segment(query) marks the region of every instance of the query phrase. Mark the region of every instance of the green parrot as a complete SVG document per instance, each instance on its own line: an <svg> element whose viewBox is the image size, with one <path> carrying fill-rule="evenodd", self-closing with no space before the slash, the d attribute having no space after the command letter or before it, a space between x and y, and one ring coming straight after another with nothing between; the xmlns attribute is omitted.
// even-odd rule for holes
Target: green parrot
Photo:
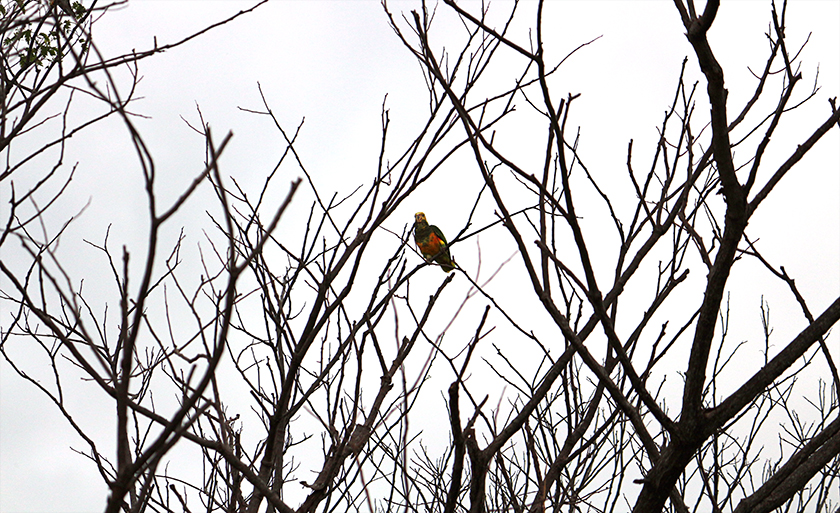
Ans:
<svg viewBox="0 0 840 513"><path fill-rule="evenodd" d="M434 261L440 265L442 270L447 273L453 271L456 265L454 261L451 257L447 242L441 230L435 226L430 226L423 212L419 212L415 214L414 235L415 241L422 254L427 261Z"/></svg>

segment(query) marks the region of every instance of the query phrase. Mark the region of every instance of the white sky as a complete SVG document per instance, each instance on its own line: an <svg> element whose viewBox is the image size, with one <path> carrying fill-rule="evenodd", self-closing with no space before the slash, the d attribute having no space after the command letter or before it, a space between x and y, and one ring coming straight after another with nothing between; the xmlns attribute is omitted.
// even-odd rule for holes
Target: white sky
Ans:
<svg viewBox="0 0 840 513"><path fill-rule="evenodd" d="M255 191L284 146L269 122L236 108L261 109L257 81L281 123L291 132L304 116L306 120L297 148L309 169L325 190L345 191L373 176L380 143L380 109L386 93L392 124L390 147L396 157L416 131L427 111L428 98L418 65L392 32L378 1L277 1L175 50L140 63L141 81L135 111L151 118L137 122L153 152L170 198L201 169L203 142L180 118L197 123L195 104L199 105L219 141L229 129L235 135L222 161L223 175L234 175ZM689 55L689 76L700 79L673 2L550 1L545 23L552 26L549 56L558 59L582 42L604 36L574 56L555 78L555 94L584 93L573 105L574 122L582 126L581 152L591 166L614 167L623 174L628 139L635 138L635 157L643 163L673 93L683 56ZM106 490L93 465L68 448L85 449L47 399L16 377L5 362L0 362L0 512L90 512L103 510ZM767 203L752 221L748 232L759 234L769 256L786 266L818 314L840 290L840 188L837 129ZM145 234L145 197L139 192L139 175L121 125L114 119L71 140L65 162L80 162L79 176L72 195L55 214L77 212L89 199L91 203L70 235L101 242L106 225L112 222L112 242L140 248ZM788 133L781 131L768 158L782 159L828 115L827 97L840 96L840 2L795 0L788 7L788 45L795 46L813 31L803 56L803 90L809 88L819 63L821 92ZM155 35L159 44L172 41L248 6L247 2L133 1L104 18L95 27L98 45L107 55L150 47ZM753 81L746 67L761 69L767 45L764 35L769 19L769 1L724 2L710 38L727 77L730 106L741 106L752 90ZM415 211L423 210L449 234L460 230L466 214L458 201L466 189L453 169L451 178L422 190L404 207L404 219L388 227L399 233ZM72 409L106 439L115 430L107 401L84 395L70 400ZM438 48L462 36L461 28L440 4L433 44ZM74 273L96 287L94 253L79 253ZM731 287L761 285L767 274L734 275ZM474 242L468 242L457 254L460 266L475 265ZM732 297L757 318L757 293ZM394 12L417 10L418 2L391 2ZM201 208L183 215L179 223L190 224ZM520 26L513 36L526 45L525 33ZM777 325L781 337L799 330ZM509 4L499 1L492 7L506 13ZM474 12L478 3L463 3ZM2 189L3 209L8 192ZM705 83L697 91L704 97Z"/></svg>

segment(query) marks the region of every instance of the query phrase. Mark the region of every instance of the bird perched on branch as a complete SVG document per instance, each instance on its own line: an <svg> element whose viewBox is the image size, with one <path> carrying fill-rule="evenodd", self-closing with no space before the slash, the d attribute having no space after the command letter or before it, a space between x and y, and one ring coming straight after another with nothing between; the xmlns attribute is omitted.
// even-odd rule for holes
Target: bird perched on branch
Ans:
<svg viewBox="0 0 840 513"><path fill-rule="evenodd" d="M439 264L444 272L450 272L455 269L455 262L452 260L447 242L441 230L435 226L430 226L423 212L419 212L415 214L414 235L415 241L423 256L428 261L433 261Z"/></svg>
<svg viewBox="0 0 840 513"><path fill-rule="evenodd" d="M63 11L67 14L74 18L76 17L76 14L70 1L71 0L51 0L50 3L51 7L57 6Z"/></svg>

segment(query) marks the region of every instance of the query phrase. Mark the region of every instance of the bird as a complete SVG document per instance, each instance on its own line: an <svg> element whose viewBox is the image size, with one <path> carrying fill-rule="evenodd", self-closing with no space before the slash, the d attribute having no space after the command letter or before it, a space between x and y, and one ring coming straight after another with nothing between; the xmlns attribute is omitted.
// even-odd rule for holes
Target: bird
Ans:
<svg viewBox="0 0 840 513"><path fill-rule="evenodd" d="M76 13L75 13L72 5L71 4L70 0L51 0L51 6L57 6L63 11L67 14L74 18L76 17Z"/></svg>
<svg viewBox="0 0 840 513"><path fill-rule="evenodd" d="M415 213L414 235L415 241L423 256L427 262L433 261L439 264L442 270L448 273L454 270L456 265L450 254L449 248L446 240L443 234L439 228L429 224L423 211Z"/></svg>

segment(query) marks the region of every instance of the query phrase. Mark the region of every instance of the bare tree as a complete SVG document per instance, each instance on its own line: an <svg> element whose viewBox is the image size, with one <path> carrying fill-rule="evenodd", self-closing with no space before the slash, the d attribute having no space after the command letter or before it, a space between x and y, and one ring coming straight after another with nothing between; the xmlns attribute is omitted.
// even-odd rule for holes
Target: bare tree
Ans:
<svg viewBox="0 0 840 513"><path fill-rule="evenodd" d="M437 12L423 7L400 16L382 4L397 38L418 60L428 87L429 116L408 147L393 151L389 143L390 112L382 106L379 159L369 181L351 191L331 193L294 147L302 130L283 127L260 89L261 107L245 109L283 137L285 150L256 191L221 172L219 157L231 137L216 141L202 116L194 126L207 153L190 186L170 206L158 206L154 162L120 96L99 91L92 74L136 62L140 54L85 64L97 50L85 29L92 7L60 32L87 91L125 120L142 165L150 231L138 286L129 285L131 254L97 242L117 289L118 321L94 309L61 265L55 236L29 229L45 216L44 202L30 201L34 212L23 216L15 196L2 240L19 240L30 257L22 271L3 265L3 302L15 306L11 320L4 319L1 349L15 370L50 396L83 440L110 490L106 511L391 511L770 511L779 508L835 512L840 474L840 378L827 335L840 316L840 296L817 316L784 267L764 257L747 223L769 195L784 194L778 184L840 120L832 98L822 123L804 130L797 148L777 166L762 159L788 113L819 95L817 86L800 94L799 49L791 51L785 38L786 4L769 9L768 55L750 98L743 106L727 105L725 76L706 37L720 4L710 0L700 15L692 1L674 0L706 84L706 94L688 79L684 60L649 163L639 164L630 140L620 187L613 172L588 165L575 126L575 93L558 91L553 76L563 63L545 61L543 1L535 7L531 40L518 41L510 29L522 14L516 4L499 25L489 15L446 0ZM478 184L468 215L447 245L456 249L484 234L511 243L516 253L486 276L465 266L443 275L413 249L411 229L400 207L463 153L472 157L463 179ZM788 289L801 310L804 329L779 346L765 301L758 308L764 330L748 343L733 342L729 325L744 314L729 310L729 281L745 260L759 265ZM117 450L112 457L76 423L63 404L62 381L69 360L116 405ZM166 247L162 229L200 187L211 187L217 202L206 209L210 225L197 262L185 263L180 235ZM31 378L6 350L18 338L36 342L51 360L56 385L51 389ZM467 32L463 46L441 50L432 30L434 16L456 16ZM764 364L731 386L726 376L744 351L764 352ZM512 150L504 135L520 129L523 118L542 136ZM450 431L446 443L425 438L422 428L435 414ZM515 291L494 289L503 269L515 275ZM297 231L277 231L291 203ZM785 447L777 456L761 454L768 439ZM287 186L280 171L290 169L303 176ZM510 88L498 81L499 67L512 76ZM62 59L53 55L37 65L60 66ZM788 416L789 424L773 423L776 415ZM39 18L59 25L53 12ZM757 113L765 96L773 106Z"/></svg>
<svg viewBox="0 0 840 513"><path fill-rule="evenodd" d="M5 158L0 180L9 195L0 242L5 254L2 263L4 312L12 315L4 320L0 349L13 370L48 396L90 449L85 454L92 460L111 490L106 511L146 509L160 460L175 445L192 422L191 415L206 408L199 400L214 374L225 347L224 342L242 264L230 249L225 285L216 302L221 329L210 343L207 364L190 384L190 392L181 396L179 407L165 416L144 406L154 373L170 355L152 350L144 355L145 345L138 342L148 303L169 272L160 276L157 272L160 229L203 182L217 170L217 158L230 136L215 146L207 135L210 157L189 188L172 204L164 208L157 206L155 162L133 121L129 105L135 98L139 61L178 46L247 12L246 10L177 42L113 57L105 57L90 36L95 21L120 3L82 5L60 0L56 2L12 1L3 4L0 80L1 117L0 148ZM112 115L123 120L141 166L148 201L150 226L148 244L136 296L129 286L129 252L124 248L119 261L105 242L100 248L104 253L118 289L119 325L112 326L106 311L99 318L62 262L58 248L61 237L73 219L65 220L56 233L50 232L49 211L60 200L74 176L75 166L67 173L63 150L72 136ZM117 431L116 456L114 460L101 449L102 442L91 438L65 406L66 360L115 401ZM7 353L11 339L22 337L36 345L50 359L54 380L51 385L44 384ZM71 120L79 96L99 102L102 111L74 124ZM53 166L43 173L43 160L55 158ZM169 258L177 259L178 243ZM21 252L11 250L14 243L20 244ZM156 433L151 426L162 426Z"/></svg>
<svg viewBox="0 0 840 513"><path fill-rule="evenodd" d="M532 290L556 325L568 349L538 381L542 384L516 416L480 450L472 431L464 432L471 463L471 511L486 510L486 476L509 438L524 427L559 375L559 370L580 360L597 386L579 404L580 421L570 423L564 442L552 437L559 450L545 458L532 457L531 466L515 465L536 483L531 498L518 507L546 508L550 489L557 488L552 508L575 504L600 491L609 498L622 488L619 463L630 453L644 475L633 511L662 511L668 498L674 511L686 510L691 481L700 481L698 503L707 499L713 511L733 507L746 511L770 511L790 501L810 502L818 511L828 507L826 486L835 480L840 444L837 397L840 380L824 336L840 315L840 297L815 319L785 270L764 260L746 233L747 222L779 182L840 119L832 101L824 122L805 135L794 153L765 180L758 179L763 155L784 114L815 95L816 89L793 101L794 86L803 78L784 38L786 4L771 11L770 53L751 99L733 116L727 109L724 75L706 38L720 4L711 0L699 16L692 1L675 3L707 84L710 121L695 122L697 97L681 75L674 100L660 129L661 136L649 173L639 178L633 167L632 140L627 148L627 169L637 203L630 216L622 217L614 199L601 190L599 174L577 153L578 138L567 134L575 96L553 99L548 79L558 65L544 61L542 3L537 14L531 50L506 38L505 31L486 26L483 13L472 14L452 2L447 2L475 32L476 48L459 53L454 68L443 69L430 41L428 13L415 13L408 22L414 37L400 36L424 66L433 92L447 98L457 113L475 157L475 164L492 195L501 223L518 246ZM737 349L720 337L718 318L724 309L725 286L738 257L753 256L790 286L809 324L732 393L719 395L716 378ZM814 359L816 347L831 388L814 427L791 442L795 452L761 477L764 484L752 489L757 434L775 397L794 394L790 376L801 373L800 358ZM518 94L545 117L543 148L533 147L546 156L540 172L521 166L486 135L494 120L510 112ZM594 206L574 201L582 188L594 188L614 222L620 244L611 281L602 282L591 254L592 239L580 222L581 214ZM690 267L704 264L708 273L697 310L682 309L683 326L669 338L664 324L650 347L640 345L652 316L666 305L672 292L685 282ZM684 373L682 403L675 414L668 414L649 378L673 346L690 339L690 355ZM517 87L482 101L468 101L497 47L515 50L524 60ZM630 307L624 313L637 316L626 333L619 332L618 300L642 267L657 261L656 248L670 245L667 259L658 261L656 293L643 310ZM603 444L612 433L612 474L600 488L582 480L557 479L569 470L569 453ZM509 172L536 197L535 206L520 215L507 205L515 199L499 182L497 167ZM771 79L783 81L775 107L747 128L740 127ZM736 129L761 135L745 162L735 162L732 148L746 141L729 139ZM604 407L613 414L603 427L593 422ZM604 332L603 342L587 341L597 325ZM752 427L744 438L735 425L747 421ZM816 495L805 485L822 474ZM573 258L559 248L577 248ZM522 499L522 492L509 494L512 501ZM724 204L715 201L716 192L723 195ZM565 419L575 418L575 410L568 410ZM464 72L457 65L469 62Z"/></svg>

